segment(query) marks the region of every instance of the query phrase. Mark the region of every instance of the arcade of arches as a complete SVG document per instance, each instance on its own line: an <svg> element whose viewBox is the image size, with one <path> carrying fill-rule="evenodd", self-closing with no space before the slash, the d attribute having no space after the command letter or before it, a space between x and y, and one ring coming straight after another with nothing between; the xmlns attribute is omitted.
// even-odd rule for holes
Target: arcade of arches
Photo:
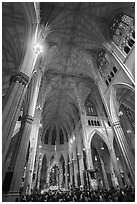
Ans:
<svg viewBox="0 0 137 204"><path fill-rule="evenodd" d="M63 189L68 190L71 186L84 188L86 186L90 189L117 187L116 186L122 187L126 185L134 186L135 178L135 73L135 20L134 6L133 2L64 2L49 2L45 3L21 2L2 2L2 35L2 108L3 112L2 119L2 171L3 193L3 201L14 201L19 195L19 191L23 194L30 194L33 189L45 190L48 189Z"/></svg>

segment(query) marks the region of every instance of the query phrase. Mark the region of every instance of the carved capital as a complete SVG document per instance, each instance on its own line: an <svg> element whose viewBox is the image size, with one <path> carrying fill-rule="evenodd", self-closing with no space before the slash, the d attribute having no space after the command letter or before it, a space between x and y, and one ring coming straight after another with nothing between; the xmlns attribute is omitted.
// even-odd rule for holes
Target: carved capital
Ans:
<svg viewBox="0 0 137 204"><path fill-rule="evenodd" d="M14 72L11 77L10 80L10 84L12 84L14 82L19 81L19 83L21 83L26 86L27 85L29 81L29 77L25 74L21 72L17 71L18 72Z"/></svg>
<svg viewBox="0 0 137 204"><path fill-rule="evenodd" d="M26 123L32 124L33 120L33 117L29 115L26 115L22 117L22 121Z"/></svg>
<svg viewBox="0 0 137 204"><path fill-rule="evenodd" d="M116 127L121 127L121 122L119 121L117 121L113 123L113 126Z"/></svg>

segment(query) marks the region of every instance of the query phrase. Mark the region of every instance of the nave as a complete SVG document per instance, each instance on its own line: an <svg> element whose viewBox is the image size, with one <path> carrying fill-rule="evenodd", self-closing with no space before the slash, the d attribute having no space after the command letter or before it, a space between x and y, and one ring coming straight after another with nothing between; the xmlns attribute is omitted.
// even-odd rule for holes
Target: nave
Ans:
<svg viewBox="0 0 137 204"><path fill-rule="evenodd" d="M2 198L2 202L31 201L65 201L92 201L99 202L116 201L133 201L135 188L135 2L2 2Z"/></svg>

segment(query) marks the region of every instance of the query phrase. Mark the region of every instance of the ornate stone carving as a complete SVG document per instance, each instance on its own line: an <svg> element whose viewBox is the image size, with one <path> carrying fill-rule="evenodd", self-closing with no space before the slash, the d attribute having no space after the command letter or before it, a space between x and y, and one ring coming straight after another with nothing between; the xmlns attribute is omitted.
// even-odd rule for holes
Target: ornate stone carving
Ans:
<svg viewBox="0 0 137 204"><path fill-rule="evenodd" d="M120 127L121 127L121 122L119 121L117 121L113 123L113 126Z"/></svg>
<svg viewBox="0 0 137 204"><path fill-rule="evenodd" d="M33 117L29 115L26 115L22 117L22 121L27 123L32 124L33 120Z"/></svg>
<svg viewBox="0 0 137 204"><path fill-rule="evenodd" d="M27 85L29 81L29 77L25 74L21 72L17 71L18 72L14 72L10 79L10 84L11 84L16 81L20 81L18 82L21 83L26 86Z"/></svg>

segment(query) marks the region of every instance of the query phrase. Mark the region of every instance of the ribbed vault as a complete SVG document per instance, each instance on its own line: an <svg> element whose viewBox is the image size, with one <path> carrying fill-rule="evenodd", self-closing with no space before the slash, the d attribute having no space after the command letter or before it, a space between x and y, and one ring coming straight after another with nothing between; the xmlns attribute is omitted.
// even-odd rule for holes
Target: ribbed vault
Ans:
<svg viewBox="0 0 137 204"><path fill-rule="evenodd" d="M51 91L46 95L44 104L42 117L43 129L43 136L50 130L49 138L52 137L49 141L53 141L53 130L56 131L56 143L61 141L62 133L63 131L64 139L63 138L64 143L68 139L67 135L70 135L74 129L80 118L78 98L82 99L89 92L98 88L95 86L96 72L96 61L97 53L103 48L104 50L106 43L110 41L109 32L109 24L118 11L125 10L130 5L127 3L81 3L73 2L75 3L62 2L58 3L41 3L40 11L41 21L44 26L48 23L51 29L51 33L46 38L50 48L49 54L44 66L45 73L43 78L46 82L46 87L50 87Z"/></svg>
<svg viewBox="0 0 137 204"><path fill-rule="evenodd" d="M52 141L52 131L56 132L56 141L60 141L59 136L63 133L64 137L64 141L67 141L68 137L74 129L80 118L79 105L79 100L83 101L88 94L94 92L97 88L95 84L97 76L97 69L96 62L97 54L100 50L105 48L106 43L110 41L109 30L109 26L111 21L116 14L122 11L125 11L131 7L131 3L119 2L47 2L43 2L39 4L40 6L40 24L44 26L48 24L50 30L49 34L43 42L43 60L41 66L44 71L41 86L39 98L43 104L42 122L43 126L43 138L46 134L49 135L49 140ZM26 48L28 27L26 16L21 6L21 3L3 3L3 59L3 87L3 95L5 95L9 86L9 79L13 70L17 70L24 52Z"/></svg>

